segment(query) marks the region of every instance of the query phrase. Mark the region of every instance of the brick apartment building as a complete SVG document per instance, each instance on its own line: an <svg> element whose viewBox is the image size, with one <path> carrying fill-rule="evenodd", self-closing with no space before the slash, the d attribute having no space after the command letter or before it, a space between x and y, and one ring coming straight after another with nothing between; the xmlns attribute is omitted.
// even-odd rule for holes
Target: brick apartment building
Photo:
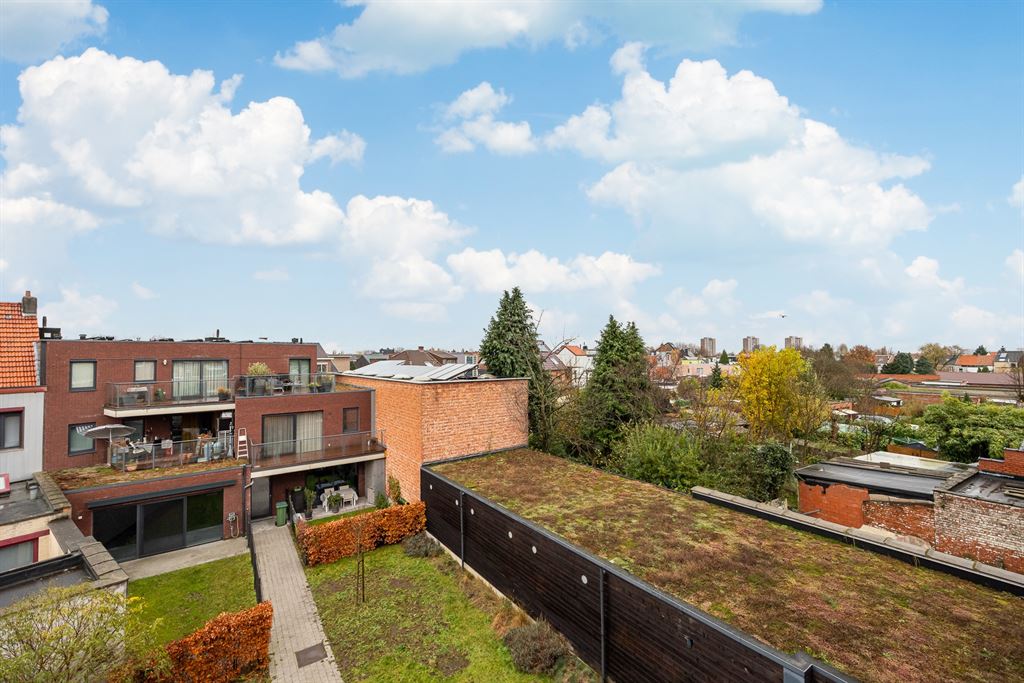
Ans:
<svg viewBox="0 0 1024 683"><path fill-rule="evenodd" d="M982 458L975 467L892 453L878 453L858 458L839 458L799 469L796 473L799 483L799 512L849 527L874 526L897 534L919 538L941 551L1024 574L1024 451L1006 448L1003 460Z"/></svg>
<svg viewBox="0 0 1024 683"><path fill-rule="evenodd" d="M373 391L336 381L334 374L316 373L317 344L232 342L216 338L200 341L119 341L97 338L46 342L42 365L46 391L42 464L61 485L72 507L72 518L84 534L94 536L120 560L242 534L247 513L255 517L271 514L272 503L284 499L287 489L304 484L306 476L332 476L351 484L364 500L384 488L385 442L375 425ZM132 429L128 437L88 437L87 429L114 424ZM249 374L254 362L267 366Z"/></svg>

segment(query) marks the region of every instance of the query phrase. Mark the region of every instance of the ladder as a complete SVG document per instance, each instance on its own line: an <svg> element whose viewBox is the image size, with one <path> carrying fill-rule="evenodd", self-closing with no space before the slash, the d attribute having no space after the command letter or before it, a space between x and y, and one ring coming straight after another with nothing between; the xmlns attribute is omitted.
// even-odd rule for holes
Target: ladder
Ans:
<svg viewBox="0 0 1024 683"><path fill-rule="evenodd" d="M247 435L246 428L240 427L237 431L237 437L238 439L236 455L237 458L244 458L248 459L249 455Z"/></svg>

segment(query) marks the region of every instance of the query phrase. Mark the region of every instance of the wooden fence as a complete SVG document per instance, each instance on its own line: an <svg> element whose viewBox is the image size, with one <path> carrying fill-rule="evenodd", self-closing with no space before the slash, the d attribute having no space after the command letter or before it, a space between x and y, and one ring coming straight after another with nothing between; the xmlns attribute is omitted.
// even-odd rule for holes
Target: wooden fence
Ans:
<svg viewBox="0 0 1024 683"><path fill-rule="evenodd" d="M435 472L424 466L421 471L421 498L427 504L427 530L472 569L534 617L542 617L571 642L579 657L603 676L619 682L740 681L764 681L838 683L855 680L805 655L790 656L769 646L690 605L680 601Z"/></svg>

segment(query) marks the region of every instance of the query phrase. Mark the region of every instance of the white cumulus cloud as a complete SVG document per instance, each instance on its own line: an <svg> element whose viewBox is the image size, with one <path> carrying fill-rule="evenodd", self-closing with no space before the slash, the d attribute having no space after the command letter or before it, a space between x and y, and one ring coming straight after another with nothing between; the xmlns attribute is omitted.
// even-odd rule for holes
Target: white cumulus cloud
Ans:
<svg viewBox="0 0 1024 683"><path fill-rule="evenodd" d="M470 152L479 144L497 154L513 155L533 152L536 148L529 122L509 122L496 120L495 116L511 99L501 90L495 91L489 82L484 81L474 88L465 91L445 108L446 126L434 141L447 153Z"/></svg>
<svg viewBox="0 0 1024 683"><path fill-rule="evenodd" d="M447 263L464 284L478 291L497 292L517 286L529 293L576 291L586 289L604 289L614 292L624 292L640 282L659 273L659 269L656 265L635 261L630 255L608 252L595 256L582 254L565 263L533 249L522 254L506 253L499 249L484 251L467 248L447 258Z"/></svg>
<svg viewBox="0 0 1024 683"><path fill-rule="evenodd" d="M1024 209L1024 175L1022 175L1021 179L1012 186L1010 195L1007 198L1008 203L1013 206Z"/></svg>
<svg viewBox="0 0 1024 683"><path fill-rule="evenodd" d="M137 282L132 282L131 287L132 291L137 298L143 300L151 300L157 297L157 294L151 289Z"/></svg>
<svg viewBox="0 0 1024 683"><path fill-rule="evenodd" d="M79 287L61 287L61 300L44 302L40 306L40 315L47 317L52 324L60 326L65 332L101 334L105 332L102 328L118 308L117 302L97 294L84 294Z"/></svg>
<svg viewBox="0 0 1024 683"><path fill-rule="evenodd" d="M715 278L710 280L699 294L692 294L682 287L672 290L666 298L668 305L677 313L684 316L702 316L710 314L717 316L731 316L739 306L738 300L734 296L739 283L733 278L725 280Z"/></svg>
<svg viewBox="0 0 1024 683"><path fill-rule="evenodd" d="M350 23L339 24L327 35L295 43L290 49L275 56L275 63L282 68L310 71L334 71L346 78L362 77L371 72L415 73L455 62L464 53L475 50L521 46L538 47L558 40L571 49L609 33L620 40L640 40L674 49L701 49L735 42L737 26L746 14L759 11L789 14L808 14L820 10L822 0L736 0L726 3L699 1L639 5L622 0L579 0L572 2L536 2L532 0L497 0L486 2L461 2L454 0L427 2L390 2L386 0L353 0L348 4L362 6L362 12Z"/></svg>
<svg viewBox="0 0 1024 683"><path fill-rule="evenodd" d="M110 13L102 6L94 4L89 0L4 0L0 5L0 59L22 63L26 63L52 56L62 49L70 46L86 38L104 35Z"/></svg>

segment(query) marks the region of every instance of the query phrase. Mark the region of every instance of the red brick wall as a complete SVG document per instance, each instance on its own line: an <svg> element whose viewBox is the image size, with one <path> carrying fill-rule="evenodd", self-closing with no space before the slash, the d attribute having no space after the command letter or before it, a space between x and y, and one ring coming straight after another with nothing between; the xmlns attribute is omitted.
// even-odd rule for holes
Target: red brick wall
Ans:
<svg viewBox="0 0 1024 683"><path fill-rule="evenodd" d="M274 505L278 502L285 501L291 490L297 486L300 487L305 487L305 479L307 472L302 471L273 476L270 478L271 494L271 509L274 510Z"/></svg>
<svg viewBox="0 0 1024 683"><path fill-rule="evenodd" d="M118 342L59 340L46 342L46 375L47 387L44 418L44 469L48 471L105 463L107 442L96 440L96 453L68 456L68 425L84 423L111 424L120 421L103 415L108 383L134 381L134 360L156 360L156 380L169 382L172 378L172 360L205 359L227 359L229 377L244 374L252 361L264 361L276 372L287 373L290 358L308 358L313 369L316 363L316 344L140 342ZM96 360L96 391L70 392L70 360Z"/></svg>
<svg viewBox="0 0 1024 683"><path fill-rule="evenodd" d="M245 397L236 399L235 428L245 427L250 442L262 443L263 439L262 432L262 419L264 415L310 412L323 412L323 436L341 435L343 408L359 407L359 431L369 431L374 427L371 423L372 403L372 392L365 390L355 390L342 392L254 397Z"/></svg>
<svg viewBox="0 0 1024 683"><path fill-rule="evenodd" d="M241 466L222 470L206 471L199 473L120 484L86 490L63 491L71 505L71 518L86 536L92 535L92 513L87 504L94 501L144 494L152 494L155 498L159 497L161 491L231 480L234 484L224 489L224 538L230 537L230 526L226 520L228 512L235 512L240 521L242 518L243 474ZM244 529L236 523L236 528L239 533L244 533Z"/></svg>
<svg viewBox="0 0 1024 683"><path fill-rule="evenodd" d="M940 551L972 559L1024 574L1024 508L978 500L946 492L935 491L935 520L936 548Z"/></svg>
<svg viewBox="0 0 1024 683"><path fill-rule="evenodd" d="M419 500L419 468L423 462L525 445L528 439L528 426L526 412L526 380L479 380L423 384L358 377L347 377L346 381L376 390L378 427L384 430L387 449L387 475L398 478L404 498L412 501Z"/></svg>
<svg viewBox="0 0 1024 683"><path fill-rule="evenodd" d="M868 500L869 493L866 489L852 487L842 484L833 484L826 487L808 484L800 481L798 496L799 512L849 527L857 528L864 525L863 503Z"/></svg>
<svg viewBox="0 0 1024 683"><path fill-rule="evenodd" d="M871 496L862 505L863 515L865 524L889 530L897 534L914 536L930 543L935 544L934 507L932 501L903 500L882 496Z"/></svg>
<svg viewBox="0 0 1024 683"><path fill-rule="evenodd" d="M1013 449L1004 449L1003 453L1004 459L1000 460L988 458L983 458L979 460L979 470L981 471L1008 475L1016 477L1024 477L1024 451ZM1024 486L1024 482L1020 485Z"/></svg>

